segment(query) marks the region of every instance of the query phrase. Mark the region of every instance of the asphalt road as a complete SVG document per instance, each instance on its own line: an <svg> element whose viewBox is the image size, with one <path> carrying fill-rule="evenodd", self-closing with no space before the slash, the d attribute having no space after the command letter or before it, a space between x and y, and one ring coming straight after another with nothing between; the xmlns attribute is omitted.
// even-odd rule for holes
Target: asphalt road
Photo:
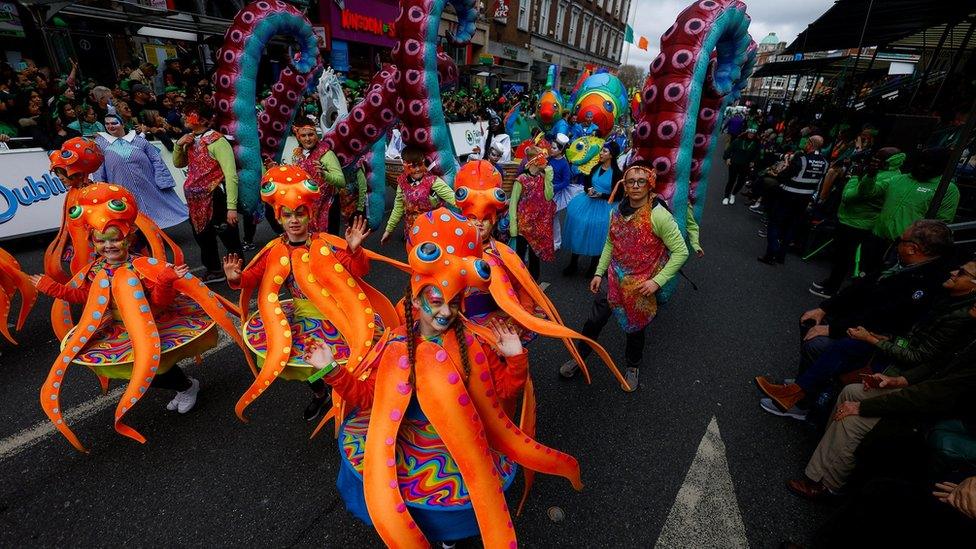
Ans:
<svg viewBox="0 0 976 549"><path fill-rule="evenodd" d="M769 267L755 261L765 242L755 234L760 220L741 204L723 207L720 202L726 170L716 161L702 233L706 257L690 260L684 271L700 288L696 291L685 281L651 326L639 391L627 395L592 358L593 385L559 379L556 370L567 357L559 342L537 340L529 351L539 402L539 439L580 459L585 487L578 494L562 479L540 477L523 514L515 520L520 542L527 547L647 547L655 545L714 547L738 546L775 547L782 539L806 540L829 509L796 499L785 490L784 480L800 474L817 435L799 422L767 415L760 408L752 377L763 372L784 378L794 372L798 341L796 317L817 301L805 291L810 281L823 276L824 267L791 256L785 266ZM111 427L115 400L100 401L95 376L79 367L69 371L62 394L65 411L83 410L71 426L92 452L80 455L58 434L50 435L37 392L58 352L47 317L50 300L42 297L14 347L0 341L0 546L295 546L368 547L380 545L377 535L346 512L335 487L339 453L329 435L309 440L310 428L300 417L310 393L302 384L279 381L249 410L250 424L239 423L232 410L250 377L240 350L229 345L187 369L203 383L197 407L185 416L164 410L170 394L151 391L127 417L149 439L145 446L116 434ZM562 253L542 270L549 294L568 324L579 329L591 305L586 279L559 274L567 258ZM3 243L31 273L40 271L45 237ZM378 265L368 278L379 289L399 296L406 279L393 270ZM603 335L604 345L622 362L623 334L612 322ZM170 231L187 252L192 264L199 264L187 224ZM402 258L402 244L394 241L379 251ZM565 520L553 523L546 513L554 505L564 510ZM518 483L508 494L513 505L521 490ZM378 247L378 235L371 235L368 246Z"/></svg>

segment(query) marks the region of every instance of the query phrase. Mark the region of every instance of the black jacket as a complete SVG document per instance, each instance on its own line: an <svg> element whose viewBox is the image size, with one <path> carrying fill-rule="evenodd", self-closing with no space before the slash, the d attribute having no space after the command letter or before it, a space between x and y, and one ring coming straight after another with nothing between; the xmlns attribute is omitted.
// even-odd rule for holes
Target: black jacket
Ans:
<svg viewBox="0 0 976 549"><path fill-rule="evenodd" d="M862 326L875 333L890 335L905 335L929 308L933 301L946 295L942 285L949 278L949 273L955 266L942 259L936 259L924 263L898 269L887 270L862 278L833 297L822 302L820 306L826 313L831 337L837 338L846 337L847 328Z"/></svg>

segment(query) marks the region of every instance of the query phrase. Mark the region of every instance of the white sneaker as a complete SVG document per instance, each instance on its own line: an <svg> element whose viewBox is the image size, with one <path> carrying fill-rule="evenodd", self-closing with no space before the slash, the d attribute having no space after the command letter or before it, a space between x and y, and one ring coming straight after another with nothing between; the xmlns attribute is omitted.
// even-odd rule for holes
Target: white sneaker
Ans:
<svg viewBox="0 0 976 549"><path fill-rule="evenodd" d="M725 197L724 199L723 197L722 204L725 205L729 205L730 201L729 197Z"/></svg>
<svg viewBox="0 0 976 549"><path fill-rule="evenodd" d="M727 202L731 205L734 205L735 203L735 196L733 195L729 197L729 201Z"/></svg>
<svg viewBox="0 0 976 549"><path fill-rule="evenodd" d="M574 377L579 369L578 365L574 359L570 359L565 362L560 366L559 371L560 375L564 378L570 378Z"/></svg>
<svg viewBox="0 0 976 549"><path fill-rule="evenodd" d="M191 377L191 387L184 391L178 392L174 400L177 401L177 410L180 414L184 414L191 410L195 405L200 386L199 381Z"/></svg>
<svg viewBox="0 0 976 549"><path fill-rule="evenodd" d="M180 400L179 397L179 393L178 391L175 397L167 404L166 409L170 411L176 411Z"/></svg>
<svg viewBox="0 0 976 549"><path fill-rule="evenodd" d="M795 406L786 411L780 410L772 400L771 398L762 398L760 401L760 405L763 410L771 414L782 417L789 417L801 421L805 421L807 417L808 411Z"/></svg>

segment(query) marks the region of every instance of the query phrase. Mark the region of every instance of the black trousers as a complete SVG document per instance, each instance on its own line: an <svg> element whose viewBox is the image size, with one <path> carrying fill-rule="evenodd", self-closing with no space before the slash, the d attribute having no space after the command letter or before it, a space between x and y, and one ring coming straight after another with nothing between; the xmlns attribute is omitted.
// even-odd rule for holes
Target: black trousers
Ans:
<svg viewBox="0 0 976 549"><path fill-rule="evenodd" d="M590 314L583 326L581 334L595 341L612 316L612 310L608 302L606 292L602 290L594 299ZM626 367L638 368L641 366L646 337L647 326L642 329L634 332L626 333L625 354ZM577 350L584 359L593 351L585 342L577 341Z"/></svg>
<svg viewBox="0 0 976 549"><path fill-rule="evenodd" d="M527 257L527 267L532 277L536 280L538 280L541 272L541 264L539 258L529 245L526 239L522 236L518 236L516 242L516 254L525 262Z"/></svg>
<svg viewBox="0 0 976 549"><path fill-rule="evenodd" d="M193 228L193 235L201 251L201 261L207 270L211 272L222 272L222 263L217 242L218 237L228 252L243 255L240 236L237 227L229 225L226 220L227 212L226 195L222 187L218 187L211 195L213 213L210 221L203 231L198 232Z"/></svg>
<svg viewBox="0 0 976 549"><path fill-rule="evenodd" d="M777 189L768 195L771 200L767 207L769 221L767 229L767 256L783 260L796 232L807 221L806 208L811 199L810 195L800 194L788 192L781 189Z"/></svg>
<svg viewBox="0 0 976 549"><path fill-rule="evenodd" d="M192 382L181 367L174 366L169 370L163 374L159 374L153 377L150 387L154 388L171 390L181 392L187 390L192 386Z"/></svg>
<svg viewBox="0 0 976 549"><path fill-rule="evenodd" d="M253 242L260 220L255 220L250 214L241 216L243 226L244 238L244 242L249 243ZM283 234L283 227L279 224L275 218L273 208L268 204L264 204L264 215L265 219L269 224L275 234Z"/></svg>
<svg viewBox="0 0 976 549"><path fill-rule="evenodd" d="M742 165L733 163L728 166L728 180L725 189L724 197L729 197L738 193L747 182L750 171L750 167L746 164Z"/></svg>
<svg viewBox="0 0 976 549"><path fill-rule="evenodd" d="M862 245L870 235L870 231L866 229L858 229L838 222L833 238L831 260L831 271L824 283L824 292L831 294L836 293L848 276L852 275L858 246ZM862 258L866 256L867 250L862 247ZM860 268L864 270L864 264L863 259Z"/></svg>

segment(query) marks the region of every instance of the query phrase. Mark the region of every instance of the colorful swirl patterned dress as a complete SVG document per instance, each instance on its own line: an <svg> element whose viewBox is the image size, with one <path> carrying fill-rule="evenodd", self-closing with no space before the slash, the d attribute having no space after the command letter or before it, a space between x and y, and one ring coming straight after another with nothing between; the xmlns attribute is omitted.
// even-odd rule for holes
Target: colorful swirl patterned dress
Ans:
<svg viewBox="0 0 976 549"><path fill-rule="evenodd" d="M610 221L610 235L613 251L609 268L608 301L619 324L626 333L634 332L642 329L653 320L657 309L657 301L655 295L643 296L637 291L638 286L655 275L663 268L669 256L664 241L653 232L651 212L655 202L648 201L648 203L628 216L621 214L619 206L613 209Z"/></svg>

